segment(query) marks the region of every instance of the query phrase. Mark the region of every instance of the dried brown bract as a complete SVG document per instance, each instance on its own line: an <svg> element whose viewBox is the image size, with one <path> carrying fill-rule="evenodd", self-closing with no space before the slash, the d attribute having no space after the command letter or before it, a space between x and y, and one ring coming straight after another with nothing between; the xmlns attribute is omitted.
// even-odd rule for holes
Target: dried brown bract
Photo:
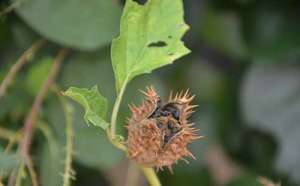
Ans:
<svg viewBox="0 0 300 186"><path fill-rule="evenodd" d="M143 92L145 99L140 106L130 105L130 108L132 112L132 116L128 121L128 137L127 142L129 158L134 160L143 166L161 168L166 165L172 173L172 165L181 159L186 161L183 157L188 156L195 158L187 148L187 144L202 137L196 134L197 129L193 128L193 123L190 123L188 119L194 111L195 105L191 105L194 96L190 96L187 91L184 93L182 92L173 96L171 94L167 103L162 104L160 98L153 87L148 87L146 92Z"/></svg>

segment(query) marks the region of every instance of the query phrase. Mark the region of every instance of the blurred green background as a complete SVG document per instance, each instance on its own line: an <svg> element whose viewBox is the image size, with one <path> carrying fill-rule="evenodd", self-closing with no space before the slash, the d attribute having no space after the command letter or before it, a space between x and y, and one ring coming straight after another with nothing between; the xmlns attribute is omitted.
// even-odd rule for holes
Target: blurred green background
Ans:
<svg viewBox="0 0 300 186"><path fill-rule="evenodd" d="M171 90L177 91L189 88L191 93L196 95L195 103L200 105L192 118L200 132L205 138L190 145L190 149L197 158L188 164L183 161L174 166L174 175L167 171L158 172L163 185L169 186L199 185L208 186L220 185L235 186L254 186L260 184L256 181L258 176L266 177L285 186L300 185L300 29L300 0L184 0L185 19L191 28L184 37L185 43L192 53L178 60L173 64L156 70L151 74L140 76L133 80L126 91L119 118L119 131L125 133L123 128L125 119L130 115L127 104L131 102L139 103L143 96L137 91L152 83L161 95L166 98ZM114 79L110 59L110 41L117 36L119 29L119 21L124 1L112 0L16 0L12 1L1 0L0 41L0 83L10 68L23 53L27 49L40 38L45 38L50 41L35 53L34 57L22 69L4 97L0 99L0 127L16 131L22 128L24 119L29 110L39 88L45 79L55 56L58 50L64 46L72 49L65 60L55 83L64 90L70 86L84 87L89 88L97 84L103 95L109 99L110 111L115 97ZM77 177L73 182L73 186L125 185L128 172L128 162L122 153L109 144L104 132L92 126L87 127L83 120L83 111L78 105L74 104L76 108L74 122L75 133L74 168ZM61 105L57 97L53 92L49 92L40 113L40 122L44 127L36 130L31 154L42 186L58 186L62 184L63 163L65 139L65 121ZM8 140L0 136L0 168L17 161L13 155L8 157L3 152ZM147 185L142 173L136 173L137 185ZM4 12L10 5L15 6L11 12ZM31 185L27 177L23 185Z"/></svg>

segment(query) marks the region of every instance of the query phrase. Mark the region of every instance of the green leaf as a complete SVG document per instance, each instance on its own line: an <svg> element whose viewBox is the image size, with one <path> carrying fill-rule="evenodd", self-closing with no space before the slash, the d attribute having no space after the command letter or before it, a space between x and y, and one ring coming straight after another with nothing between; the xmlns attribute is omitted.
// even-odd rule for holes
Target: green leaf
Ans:
<svg viewBox="0 0 300 186"><path fill-rule="evenodd" d="M62 1L58 0L26 0L20 4L16 9L17 13L32 28L40 34L45 37L60 44L65 45L79 49L88 50L94 49L108 44L117 33L119 26L119 22L121 10L117 3L115 3L111 0L89 0L88 2L80 0L66 0ZM16 2L20 0L15 0Z"/></svg>
<svg viewBox="0 0 300 186"><path fill-rule="evenodd" d="M0 176L4 176L8 175L10 171L11 171L18 166L19 160L16 154L14 154L8 153L10 154L4 153L3 149L0 149Z"/></svg>
<svg viewBox="0 0 300 186"><path fill-rule="evenodd" d="M176 59L191 52L186 48L181 40L182 36L186 32L188 28L183 19L183 5L181 0L149 0L144 5L140 5L132 0L127 0L126 3L121 20L120 33L119 37L113 40L111 49L112 57L112 63L116 80L116 86L118 93L122 87L132 79L139 74L149 73L153 70L160 67L171 63Z"/></svg>
<svg viewBox="0 0 300 186"><path fill-rule="evenodd" d="M85 109L84 119L87 124L91 123L96 126L98 126L104 129L106 129L109 125L110 124L105 121L105 118L107 110L107 99L101 95L98 91L98 89L96 85L89 90L90 89L71 87L63 94L71 98L76 101L84 107Z"/></svg>

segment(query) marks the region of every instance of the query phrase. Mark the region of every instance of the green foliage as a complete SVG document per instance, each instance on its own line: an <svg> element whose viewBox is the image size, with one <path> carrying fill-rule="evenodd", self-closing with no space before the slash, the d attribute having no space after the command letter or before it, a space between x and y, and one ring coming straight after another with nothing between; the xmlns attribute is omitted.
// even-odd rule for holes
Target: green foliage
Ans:
<svg viewBox="0 0 300 186"><path fill-rule="evenodd" d="M222 147L224 154L240 168L239 175L224 181L227 186L258 186L257 177L261 175L285 186L299 185L300 158L299 147L299 89L300 30L299 23L299 15L300 3L295 1L211 0L198 1L180 0L91 0L87 2L80 0L6 0L1 3L1 12L11 4L16 8L1 17L0 26L0 83L17 60L37 39L44 38L50 41L34 54L35 58L22 67L12 82L4 96L0 98L0 127L19 133L23 128L23 124L38 91L47 76L55 54L63 47L71 48L69 55L62 63L55 84L65 90L69 87L89 87L89 89L71 88L70 97L81 104L74 103L74 152L72 161L76 179L72 181L72 186L87 185L111 185L108 180L118 180L120 172L125 173L124 154L112 145L103 129L109 127L105 112L111 113L116 96L115 86L119 97L124 97L120 102L117 116L115 141L124 142L120 135L126 136L124 125L130 113L127 105L132 102L139 104L142 96L137 90L153 84L162 98L166 98L171 90L175 91L188 89L197 96L193 103L200 105L191 119L205 138L189 145L189 149L197 159L187 164L181 161L173 167L174 174L160 170L159 175L163 185L196 185L215 186L220 179L210 166L211 147L218 145ZM38 179L39 184L45 186L59 186L63 184L64 161L64 150L66 143L65 118L61 104L55 95L50 90L38 113L39 119L47 122L42 125L37 121L30 153ZM0 172L4 185L12 170L18 166L20 161L15 151L18 147L15 143L10 153L4 153L2 149L6 147L8 141L7 134L0 132ZM174 61L190 51L183 46L182 37L188 28L184 19L192 28L183 40L194 52L179 63L155 70ZM32 185L27 168L23 172L22 186ZM90 89L94 85L101 87L101 95L95 88ZM121 25L119 30L121 13L120 8L124 8ZM95 94L98 102L88 98ZM110 57L110 41L116 37L112 44ZM108 178L107 170L112 171ZM84 125L86 119L90 126ZM143 74L151 72L151 76ZM182 3L185 11L184 18Z"/></svg>
<svg viewBox="0 0 300 186"><path fill-rule="evenodd" d="M240 25L240 21L236 15L228 13L221 13L208 9L206 14L205 14L203 22L201 26L200 32L202 37L204 41L225 53L231 55L236 58L240 58L245 57L247 52L244 40L243 41Z"/></svg>
<svg viewBox="0 0 300 186"><path fill-rule="evenodd" d="M10 172L11 171L15 168L17 168L20 161L16 153L5 153L3 149L1 147L0 149L0 176L7 176Z"/></svg>
<svg viewBox="0 0 300 186"><path fill-rule="evenodd" d="M99 50L93 52L86 52L77 54L71 57L66 61L66 65L62 72L63 76L57 82L65 87L73 86L82 87L89 87L95 84L99 87L106 87L101 92L108 100L108 110L110 110L114 97L114 82L113 73L109 61L109 49ZM75 132L74 137L74 156L76 161L82 165L100 170L109 169L118 164L124 157L120 151L111 145L102 129L93 125L88 127L84 125L83 110L79 104L75 104L74 117L74 128ZM56 136L59 140L60 144L64 144L65 139L64 118L63 111L58 100L52 98L46 108L47 118L54 129Z"/></svg>
<svg viewBox="0 0 300 186"><path fill-rule="evenodd" d="M45 0L41 1L37 0L22 0L21 4L17 9L17 13L35 30L45 37L61 44L84 50L89 50L104 46L110 42L117 32L119 23L120 9L117 4L110 0L92 0L87 2L80 0L64 0L63 2L59 0ZM14 2L20 1L19 0L15 0Z"/></svg>
<svg viewBox="0 0 300 186"><path fill-rule="evenodd" d="M66 91L63 94L71 98L76 101L84 107L85 109L84 119L87 124L91 123L96 126L98 126L104 129L105 129L110 125L105 120L107 109L107 99L101 95L98 91L98 90L97 86L95 86L90 89L91 90L83 88L82 89L74 87L71 87Z"/></svg>
<svg viewBox="0 0 300 186"><path fill-rule="evenodd" d="M140 74L149 73L153 70L160 67L171 63L176 59L191 52L184 45L181 38L188 28L183 19L183 8L181 0L150 0L144 5L140 5L132 0L127 0L126 3L121 20L120 33L119 37L113 40L111 49L112 57L112 63L115 75L117 92L132 79Z"/></svg>
<svg viewBox="0 0 300 186"><path fill-rule="evenodd" d="M39 174L41 178L41 185L45 186L62 185L62 176L64 169L64 165L62 161L64 154L63 150L57 140L51 137L50 139L48 136L47 142L43 144L43 146L40 151L39 157L40 157L39 161L38 161L41 168L39 171Z"/></svg>
<svg viewBox="0 0 300 186"><path fill-rule="evenodd" d="M225 185L227 186L263 186L263 185L259 183L256 177L247 175L243 175L245 176L241 176L235 179L228 184Z"/></svg>
<svg viewBox="0 0 300 186"><path fill-rule="evenodd" d="M82 110L78 104L74 104L74 151L74 155L75 161L85 166L98 169L96 170L108 169L118 164L123 157L122 153L117 149L111 145L107 138L106 133L100 128L93 125L88 127L84 124L85 122L82 116L83 114ZM55 137L58 141L58 146L63 148L65 141L65 121L63 111L61 106L59 100L52 98L44 111L49 114L47 114L47 118L53 130ZM82 86L87 85L79 81ZM59 165L64 164L61 160ZM89 74L89 78L94 75ZM60 160L63 156L63 153L60 158ZM55 159L55 156L50 157ZM61 169L61 173L64 171ZM75 69L73 68L67 68L70 69ZM88 68L92 68L91 66Z"/></svg>
<svg viewBox="0 0 300 186"><path fill-rule="evenodd" d="M51 57L45 57L40 60L36 61L35 62L34 66L28 71L28 74L25 81L26 81L27 89L32 95L36 95L41 86L46 79L51 67L53 60Z"/></svg>

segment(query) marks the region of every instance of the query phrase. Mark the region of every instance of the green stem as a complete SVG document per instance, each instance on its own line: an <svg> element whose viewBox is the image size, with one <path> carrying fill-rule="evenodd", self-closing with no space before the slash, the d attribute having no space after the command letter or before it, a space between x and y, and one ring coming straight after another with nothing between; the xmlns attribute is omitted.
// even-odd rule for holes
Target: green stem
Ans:
<svg viewBox="0 0 300 186"><path fill-rule="evenodd" d="M155 172L154 172L153 168L141 167L140 167L142 170L150 185L151 186L161 186L161 184Z"/></svg>
<svg viewBox="0 0 300 186"><path fill-rule="evenodd" d="M106 130L107 136L110 142L116 147L125 152L127 152L127 147L122 143L120 139L116 138L112 138L111 132L108 128L108 130Z"/></svg>
<svg viewBox="0 0 300 186"><path fill-rule="evenodd" d="M111 117L111 126L110 130L107 130L107 135L111 143L118 148L126 152L127 152L127 148L126 147L120 140L116 138L116 130L117 118L120 106L128 81L128 77L126 77L118 94L114 105ZM152 168L148 168L140 166L140 167L148 181L151 186L161 186L160 182L157 176Z"/></svg>
<svg viewBox="0 0 300 186"><path fill-rule="evenodd" d="M112 139L114 139L116 134L116 130L117 118L121 102L126 88L126 86L128 82L128 77L126 77L123 84L122 85L122 86L119 93L118 93L113 109L111 117L111 126L110 131Z"/></svg>
<svg viewBox="0 0 300 186"><path fill-rule="evenodd" d="M73 126L73 107L64 100L63 99L65 98L61 98L63 103L64 110L66 119L66 135L65 160L65 169L64 173L63 186L70 186L71 184L71 180L73 172L72 168L72 164L73 146L73 139L74 135Z"/></svg>
<svg viewBox="0 0 300 186"><path fill-rule="evenodd" d="M24 170L25 166L23 162L19 165L21 166L18 168L16 180L15 186L21 186L22 180L23 176L24 178L25 171Z"/></svg>

